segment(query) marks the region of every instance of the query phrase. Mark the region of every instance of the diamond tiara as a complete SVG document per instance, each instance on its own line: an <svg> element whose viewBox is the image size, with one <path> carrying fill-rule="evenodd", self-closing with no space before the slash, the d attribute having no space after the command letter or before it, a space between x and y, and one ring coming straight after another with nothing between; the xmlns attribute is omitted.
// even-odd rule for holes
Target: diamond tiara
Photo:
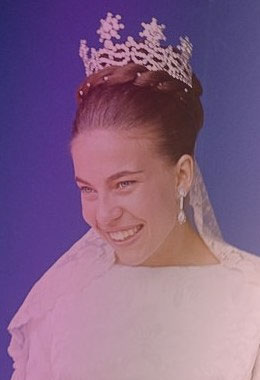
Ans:
<svg viewBox="0 0 260 380"><path fill-rule="evenodd" d="M83 61L87 78L91 73L95 73L104 68L111 65L122 66L131 62L145 66L148 70L153 71L162 70L168 72L172 77L177 79L192 87L192 70L189 63L192 53L192 45L188 37L184 38L180 37L180 43L177 47L177 49L170 45L166 47L160 46L160 41L165 41L166 38L163 32L165 25L159 25L156 19L152 18L152 22L147 24L142 22L143 31L139 33L140 37L144 37L142 42L136 42L133 37L128 36L126 43L113 43L112 39L120 40L119 29L124 29L124 25L120 23L121 17L120 15L113 16L112 12L108 12L106 18L100 20L101 25L97 32L100 36L99 41L105 46L97 50L94 48L88 48L86 40L81 40L80 45L79 54Z"/></svg>

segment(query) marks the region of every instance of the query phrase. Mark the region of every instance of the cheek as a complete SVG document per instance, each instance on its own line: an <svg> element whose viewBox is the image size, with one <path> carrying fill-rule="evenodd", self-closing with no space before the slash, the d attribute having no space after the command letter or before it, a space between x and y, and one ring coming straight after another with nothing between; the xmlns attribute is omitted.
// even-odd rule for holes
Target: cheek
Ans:
<svg viewBox="0 0 260 380"><path fill-rule="evenodd" d="M165 191L162 193L160 193L153 197L153 201L151 205L151 219L154 226L155 231L164 231L168 232L168 230L173 228L176 222L177 214L178 210L175 197L169 191Z"/></svg>
<svg viewBox="0 0 260 380"><path fill-rule="evenodd" d="M172 191L164 188L162 189L155 189L154 191L150 192L149 196L144 197L144 202L145 208L151 212L153 212L153 213L156 218L156 214L159 214L164 213L162 214L168 213L172 214L172 213L176 212L176 206L177 208L176 200L175 196Z"/></svg>
<svg viewBox="0 0 260 380"><path fill-rule="evenodd" d="M81 202L82 216L86 223L90 225L93 225L94 221L94 212L95 214L94 207L90 204L92 203L88 202L84 199L84 195L81 195Z"/></svg>

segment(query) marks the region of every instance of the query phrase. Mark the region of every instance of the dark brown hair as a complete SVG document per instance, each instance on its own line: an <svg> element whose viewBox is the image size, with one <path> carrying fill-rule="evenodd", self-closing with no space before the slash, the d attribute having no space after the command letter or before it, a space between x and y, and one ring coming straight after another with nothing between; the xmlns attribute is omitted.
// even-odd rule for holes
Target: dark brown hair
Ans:
<svg viewBox="0 0 260 380"><path fill-rule="evenodd" d="M77 93L78 107L72 130L71 141L80 133L89 130L100 128L133 132L138 131L153 136L156 142L155 147L156 151L172 163L176 163L183 154L189 154L193 156L195 143L197 135L203 124L203 111L200 99L202 88L194 73L192 80L192 88L171 76L165 71L150 71L144 66L132 63L122 66L113 66L107 67L92 75L82 83Z"/></svg>

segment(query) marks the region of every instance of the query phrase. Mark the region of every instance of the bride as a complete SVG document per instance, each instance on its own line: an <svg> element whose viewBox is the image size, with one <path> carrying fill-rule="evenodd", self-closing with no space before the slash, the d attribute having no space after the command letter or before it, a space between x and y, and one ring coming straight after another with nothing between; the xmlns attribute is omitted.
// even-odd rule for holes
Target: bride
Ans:
<svg viewBox="0 0 260 380"><path fill-rule="evenodd" d="M89 231L66 252L44 275L34 286L8 327L12 337L8 351L14 360L13 380L31 379L76 380L147 380L260 380L260 265L258 256L239 250L223 241L195 158L196 139L203 124L203 110L200 100L202 88L189 63L192 47L188 39L182 39L178 48L161 46L160 41L165 39L162 26L154 18L150 24L143 24L142 41L137 42L130 37L125 44L114 44L112 40L123 26L120 22L120 16L109 13L98 31L104 45L103 49L89 51L85 41L81 42L80 54L85 66L87 77L78 90L78 107L73 127L70 145L76 181L80 191L83 218L90 227Z"/></svg>

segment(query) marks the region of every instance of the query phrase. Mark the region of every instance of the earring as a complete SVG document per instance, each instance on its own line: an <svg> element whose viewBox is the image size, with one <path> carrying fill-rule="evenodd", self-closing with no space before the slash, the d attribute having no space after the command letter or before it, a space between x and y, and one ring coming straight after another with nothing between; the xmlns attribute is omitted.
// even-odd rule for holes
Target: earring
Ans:
<svg viewBox="0 0 260 380"><path fill-rule="evenodd" d="M184 189L182 188L179 189L180 203L180 210L177 217L179 224L183 225L186 221L186 216L183 209L184 203L184 198L186 195L186 193Z"/></svg>

